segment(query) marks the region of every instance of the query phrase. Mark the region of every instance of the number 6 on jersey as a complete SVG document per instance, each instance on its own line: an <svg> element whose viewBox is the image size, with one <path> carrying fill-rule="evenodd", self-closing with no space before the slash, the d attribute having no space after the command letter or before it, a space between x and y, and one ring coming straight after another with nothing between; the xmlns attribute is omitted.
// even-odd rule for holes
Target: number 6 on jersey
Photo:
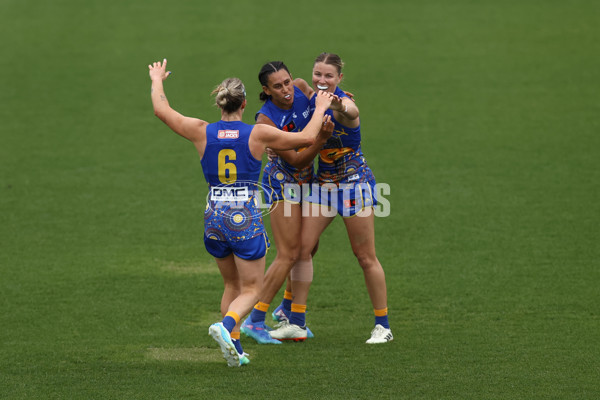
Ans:
<svg viewBox="0 0 600 400"><path fill-rule="evenodd" d="M237 170L236 166L232 161L236 161L236 152L232 149L222 149L218 155L218 172L219 180L224 184L230 184L236 182L237 178Z"/></svg>

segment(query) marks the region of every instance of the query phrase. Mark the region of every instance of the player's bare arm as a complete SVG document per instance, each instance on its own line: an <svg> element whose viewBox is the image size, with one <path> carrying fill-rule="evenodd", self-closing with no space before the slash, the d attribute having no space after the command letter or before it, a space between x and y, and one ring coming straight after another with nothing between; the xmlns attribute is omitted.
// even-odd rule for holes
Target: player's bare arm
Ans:
<svg viewBox="0 0 600 400"><path fill-rule="evenodd" d="M328 128L329 124L324 126L312 145L303 148L302 151L292 150L276 150L268 147L266 150L267 156L271 162L275 155L280 157L291 165L297 168L304 168L312 161L320 149L331 135L333 128L333 123L330 123L331 127L331 131L328 135L324 129ZM256 120L257 124L263 124L276 127L274 123L268 117L261 113Z"/></svg>
<svg viewBox="0 0 600 400"><path fill-rule="evenodd" d="M330 108L333 110L335 119L339 121L342 125L353 128L358 126L360 122L359 119L359 111L354 101L348 98L344 97L340 97L334 94L333 97Z"/></svg>
<svg viewBox="0 0 600 400"><path fill-rule="evenodd" d="M297 168L303 168L309 165L331 136L335 125L334 124L328 115L324 120L323 125L313 144L309 146L297 150L283 151L279 151L278 154L287 162Z"/></svg>
<svg viewBox="0 0 600 400"><path fill-rule="evenodd" d="M299 88L304 94L307 98L311 99L312 97L315 93L314 89L304 80L300 78L296 78L293 82L295 86Z"/></svg>
<svg viewBox="0 0 600 400"><path fill-rule="evenodd" d="M330 106L332 99L332 94L320 90L317 96L315 110L311 119L305 128L301 132L287 133L268 125L256 125L253 134L256 130L256 138L264 144L265 148L268 147L275 149L290 149L312 145L322 128L327 125L330 120L330 116L325 116L325 112Z"/></svg>
<svg viewBox="0 0 600 400"><path fill-rule="evenodd" d="M151 91L151 97L155 115L167 125L175 132L185 138L195 143L197 147L200 143L205 142L205 129L208 122L195 118L186 117L175 110L170 106L164 90L163 82L171 75L171 71L166 70L167 61L165 58L162 62L155 62L149 65L149 75L152 82Z"/></svg>

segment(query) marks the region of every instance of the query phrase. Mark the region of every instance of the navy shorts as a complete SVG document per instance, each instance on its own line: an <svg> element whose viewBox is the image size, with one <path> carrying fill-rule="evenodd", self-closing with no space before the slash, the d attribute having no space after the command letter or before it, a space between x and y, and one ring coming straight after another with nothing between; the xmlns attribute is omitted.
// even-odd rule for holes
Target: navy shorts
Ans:
<svg viewBox="0 0 600 400"><path fill-rule="evenodd" d="M268 236L264 233L248 240L236 241L225 241L209 238L205 234L204 239L205 247L209 254L216 258L224 258L228 256L232 253L241 259L250 260L254 260L259 259L265 256L270 245Z"/></svg>

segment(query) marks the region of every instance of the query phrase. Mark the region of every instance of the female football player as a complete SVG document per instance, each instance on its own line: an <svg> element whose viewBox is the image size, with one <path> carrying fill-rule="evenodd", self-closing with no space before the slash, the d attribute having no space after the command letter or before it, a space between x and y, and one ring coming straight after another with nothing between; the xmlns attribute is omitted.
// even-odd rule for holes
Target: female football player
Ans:
<svg viewBox="0 0 600 400"><path fill-rule="evenodd" d="M264 344L268 343L279 344L279 340L273 340L269 334L270 329L265 323L265 318L271 302L281 287L292 268L298 260L301 246L300 242L302 225L302 207L301 188L303 184L313 183L314 175L313 161L318 152L328 139L331 131L323 130L315 142L310 147L283 151L275 149L276 156L271 158L265 167L263 175L263 188L269 188L266 194L267 202L271 205L270 220L277 253L265 276L263 290L260 295L259 301L241 327L242 332L253 338L259 343ZM258 75L263 91L259 96L265 103L256 115L256 122L278 128L288 132L301 131L311 119L312 107L309 99L298 87L294 86L293 79L286 65L279 60L264 64ZM285 298L292 294L286 289ZM312 268L305 273L312 274Z"/></svg>
<svg viewBox="0 0 600 400"><path fill-rule="evenodd" d="M338 86L343 77L342 69L343 64L338 54L322 53L315 60L312 76L312 90L303 80L296 80L295 84L309 93L312 102L316 91L326 91L335 97L326 114L330 116L335 125L333 134L319 153L317 180L320 187L312 192L310 198L304 201L320 204L320 212L312 213L303 219L302 242L299 265L312 265L311 251L322 233L333 220L336 214L342 216L353 251L363 272L366 285L375 314L375 325L370 338L365 342L370 344L390 342L393 338L388 319L386 281L384 271L376 255L374 233L374 216L373 207L378 203L375 194L375 179L371 170L368 166L361 150L361 132L358 106ZM289 321L270 333L272 338L296 340L307 336L304 321L305 316L300 312L295 315L293 311ZM305 310L311 280L301 273L297 274L292 270L292 291L296 310Z"/></svg>
<svg viewBox="0 0 600 400"><path fill-rule="evenodd" d="M242 122L242 116L247 104L244 85L238 78L227 78L213 92L216 96L216 104L221 108L221 120L211 124L203 120L184 116L169 106L162 83L170 74L166 69L167 59L149 65L149 74L152 82L151 97L155 115L175 132L193 143L199 154L204 175L209 187L209 193L205 215L204 243L207 250L215 259L224 280L225 286L221 307L224 316L223 320L210 326L209 333L219 345L229 366L239 366L249 362L240 345L233 342L231 335L236 326L257 301L262 285L268 241L256 200L258 179L260 174L262 155L267 147L279 150L292 149L313 144L322 126L328 124L329 117L324 117L324 113L331 103L331 94L326 92L319 93L313 116L301 132L290 134L265 124L249 125Z"/></svg>

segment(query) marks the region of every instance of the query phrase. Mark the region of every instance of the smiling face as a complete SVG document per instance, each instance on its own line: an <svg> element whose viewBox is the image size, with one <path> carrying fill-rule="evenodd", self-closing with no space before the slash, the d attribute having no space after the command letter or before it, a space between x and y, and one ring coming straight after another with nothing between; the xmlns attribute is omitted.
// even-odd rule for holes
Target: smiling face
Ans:
<svg viewBox="0 0 600 400"><path fill-rule="evenodd" d="M321 90L328 91L333 93L338 85L341 81L343 74L339 73L336 66L322 62L316 62L313 68L312 81L314 90L317 91Z"/></svg>
<svg viewBox="0 0 600 400"><path fill-rule="evenodd" d="M289 109L292 107L294 99L294 87L291 75L285 69L281 69L269 75L267 86L262 86L263 90L271 99L276 106L283 109Z"/></svg>

